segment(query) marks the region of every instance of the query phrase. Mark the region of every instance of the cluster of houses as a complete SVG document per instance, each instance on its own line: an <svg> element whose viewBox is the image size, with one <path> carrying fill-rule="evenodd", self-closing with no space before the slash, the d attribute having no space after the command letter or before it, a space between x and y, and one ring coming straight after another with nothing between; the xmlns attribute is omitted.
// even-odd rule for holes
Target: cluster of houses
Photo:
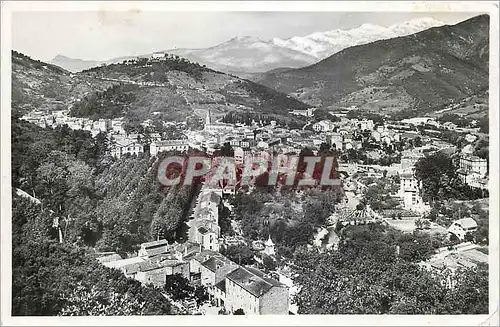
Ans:
<svg viewBox="0 0 500 327"><path fill-rule="evenodd" d="M191 242L170 244L165 239L142 244L137 256L125 259L119 259L117 255L110 255L97 259L105 266L119 270L127 277L137 280L144 284L151 284L158 287L164 286L167 276L179 274L193 283L205 286L210 298L217 306L225 309L229 313L233 313L240 308L246 314L277 314L284 315L289 314L289 290L287 286L276 279L255 268L238 265L216 251L208 250L201 244Z"/></svg>
<svg viewBox="0 0 500 327"><path fill-rule="evenodd" d="M457 172L462 181L468 185L475 188L484 189L488 189L488 163L486 159L473 155L473 149L471 143L463 148L460 154L459 159L459 168Z"/></svg>
<svg viewBox="0 0 500 327"><path fill-rule="evenodd" d="M188 131L186 134L190 146L194 148L202 148L206 149L208 154L211 154L225 143L229 143L236 153L243 153L248 154L253 152L262 151L297 152L303 148L305 139L302 135L300 131L292 130L277 126L275 121L271 121L269 125L261 126L254 121L251 127L243 124L229 124L217 122L212 122L212 118L208 110L205 121L204 129L200 131ZM311 147L318 147L324 140L317 140L314 142L309 138L307 141Z"/></svg>
<svg viewBox="0 0 500 327"><path fill-rule="evenodd" d="M106 119L92 120L88 118L75 117L69 116L69 110L60 110L49 112L35 110L23 116L22 119L37 125L43 128L53 128L60 126L67 125L70 129L77 130L83 130L91 132L93 137L102 132L105 133L111 131L111 130L117 133L126 133L122 128L123 119L113 120Z"/></svg>
<svg viewBox="0 0 500 327"><path fill-rule="evenodd" d="M373 120L362 119L360 120L341 117L339 121L333 122L329 120L322 120L312 125L313 130L326 136L328 141L338 150L361 149L364 142L368 142L374 145L390 147L404 139L415 139L422 136L415 130L415 122L411 121L394 123L375 124ZM426 141L432 141L431 139Z"/></svg>
<svg viewBox="0 0 500 327"><path fill-rule="evenodd" d="M220 235L219 218L219 206L222 200L222 189L211 189L207 187L203 187L196 201L196 204L193 212L192 219L188 221L189 231L189 240L193 242L201 244L206 249L214 251L219 251L220 247L219 242Z"/></svg>
<svg viewBox="0 0 500 327"><path fill-rule="evenodd" d="M101 263L108 267L120 270L126 277L135 279L144 284L150 284L161 287L165 284L167 276L178 274L194 283L204 285L213 304L231 314L240 309L246 314L289 314L290 306L289 286L279 281L279 277L269 275L253 267L240 265L228 259L219 252L222 241L218 219L218 211L222 198L220 189L212 189L208 187L203 187L198 198L191 218L188 222L189 229L188 242L170 244L165 240L158 240L142 244L137 256L121 260L116 254L98 258ZM274 256L274 245L270 239L265 244L261 252Z"/></svg>

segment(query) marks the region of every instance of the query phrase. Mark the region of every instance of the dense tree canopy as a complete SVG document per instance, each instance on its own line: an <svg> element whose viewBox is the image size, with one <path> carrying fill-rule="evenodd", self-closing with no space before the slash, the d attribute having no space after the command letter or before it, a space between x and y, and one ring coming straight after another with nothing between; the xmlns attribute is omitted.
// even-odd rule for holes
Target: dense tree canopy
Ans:
<svg viewBox="0 0 500 327"><path fill-rule="evenodd" d="M171 314L170 306L161 296L158 290L148 287L144 287L137 281L126 278L121 272L104 267L95 260L88 249L71 244L57 242L57 233L52 223L54 218L49 210L29 199L13 194L13 216L12 291L13 295L12 310L13 315L145 315Z"/></svg>
<svg viewBox="0 0 500 327"><path fill-rule="evenodd" d="M233 200L233 210L235 219L241 222L243 235L252 240L265 240L270 235L277 245L278 249L284 254L291 255L297 246L308 244L312 239L316 229L324 224L327 218L331 215L338 200L338 194L334 191L323 191L315 189L307 190L298 198L294 190L282 190L278 192L271 193L261 190L255 189L251 194L238 193Z"/></svg>
<svg viewBox="0 0 500 327"><path fill-rule="evenodd" d="M462 200L482 198L486 195L480 190L469 187L461 181L457 173L457 168L450 156L443 152L436 152L419 159L415 166L415 177L422 182L423 196L424 200L431 202L438 199L458 199Z"/></svg>
<svg viewBox="0 0 500 327"><path fill-rule="evenodd" d="M221 251L227 258L238 264L245 265L250 265L255 262L254 257L254 251L248 246L240 244L241 245L232 245L225 248Z"/></svg>
<svg viewBox="0 0 500 327"><path fill-rule="evenodd" d="M293 300L298 304L300 314L454 314L459 313L473 314L488 313L488 275L486 267L480 266L459 271L456 278L457 286L451 289L445 287L443 282L445 275L437 275L420 268L416 263L429 257L433 250L441 241L425 234L402 235L398 232L387 230L381 226L365 226L349 227L342 234L339 250L321 253L314 250L301 249L295 253L293 267L298 276L294 281L302 287Z"/></svg>
<svg viewBox="0 0 500 327"><path fill-rule="evenodd" d="M164 289L174 300L196 300L197 304L200 305L205 302L209 299L207 291L204 285L193 285L189 280L178 274L166 276L166 280L165 284Z"/></svg>
<svg viewBox="0 0 500 327"><path fill-rule="evenodd" d="M45 130L13 117L12 126L13 187L22 189L35 198L20 197L13 193L13 315L23 315L150 314L169 314L171 310L160 293L141 286L139 282L126 279L120 272L107 269L95 261L90 254L96 251L114 251L125 255L136 251L141 243L155 239L149 232L156 223L166 227L162 237L178 238L183 236L175 230L181 228L196 188L163 190L156 181L156 172L149 158L126 158L116 161L106 155L106 140L99 136L93 140L87 132L70 130L66 127Z"/></svg>

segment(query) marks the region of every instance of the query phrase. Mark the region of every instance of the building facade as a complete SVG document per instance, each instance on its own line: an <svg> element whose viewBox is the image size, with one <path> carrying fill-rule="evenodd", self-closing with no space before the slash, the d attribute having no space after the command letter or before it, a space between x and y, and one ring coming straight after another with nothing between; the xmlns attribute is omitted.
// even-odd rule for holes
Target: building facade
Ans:
<svg viewBox="0 0 500 327"><path fill-rule="evenodd" d="M225 306L226 310L232 313L239 309L243 310L244 314L249 315L263 315L267 314L278 315L287 315L289 312L289 292L288 287L274 279L265 276L263 273L256 269L248 267L240 267L227 275L225 287Z"/></svg>
<svg viewBox="0 0 500 327"><path fill-rule="evenodd" d="M166 140L162 141L153 141L150 145L150 155L155 156L160 152L176 151L183 152L187 151L189 149L189 145L187 141L188 140Z"/></svg>

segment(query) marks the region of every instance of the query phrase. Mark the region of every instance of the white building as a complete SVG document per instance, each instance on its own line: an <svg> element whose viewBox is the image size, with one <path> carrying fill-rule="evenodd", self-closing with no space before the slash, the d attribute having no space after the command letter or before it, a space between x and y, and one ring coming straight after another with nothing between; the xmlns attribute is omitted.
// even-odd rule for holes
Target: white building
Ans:
<svg viewBox="0 0 500 327"><path fill-rule="evenodd" d="M460 169L464 171L464 172L468 174L471 173L475 173L481 176L486 176L488 168L487 165L487 160L479 157L478 156L468 155L461 155L460 160Z"/></svg>
<svg viewBox="0 0 500 327"><path fill-rule="evenodd" d="M313 130L317 131L318 132L328 132L333 130L335 126L334 123L329 120L323 120L321 121L316 123L312 126Z"/></svg>
<svg viewBox="0 0 500 327"><path fill-rule="evenodd" d="M373 130L374 126L374 124L373 120L368 120L364 119L364 120L359 121L359 123L361 130Z"/></svg>
<svg viewBox="0 0 500 327"><path fill-rule="evenodd" d="M203 249L214 251L219 251L220 247L219 244L220 228L217 223L211 220L194 220L188 224L190 228L189 235L189 240L192 242L198 243L202 245Z"/></svg>
<svg viewBox="0 0 500 327"><path fill-rule="evenodd" d="M400 176L400 189L399 194L403 201L403 205L405 209L418 211L418 208L424 203L420 195L419 184L418 180L414 177L412 169L408 169L403 172Z"/></svg>
<svg viewBox="0 0 500 327"><path fill-rule="evenodd" d="M101 132L107 132L108 128L108 124L109 124L107 120L103 119L99 119L98 121L94 121L92 125L92 129L97 130Z"/></svg>
<svg viewBox="0 0 500 327"><path fill-rule="evenodd" d="M112 119L110 123L112 131L118 134L125 134L125 131L123 127L123 118L118 118L116 119Z"/></svg>
<svg viewBox="0 0 500 327"><path fill-rule="evenodd" d="M154 52L151 56L152 59L161 59L165 58L165 54L162 52Z"/></svg>
<svg viewBox="0 0 500 327"><path fill-rule="evenodd" d="M118 159L122 157L122 156L126 154L135 155L139 155L140 153L144 153L144 146L141 144L136 142L126 143L124 143L118 142L111 146L111 155L116 158Z"/></svg>
<svg viewBox="0 0 500 327"><path fill-rule="evenodd" d="M334 145L337 150L343 150L343 137L341 134L337 133L333 133L331 137L331 144Z"/></svg>
<svg viewBox="0 0 500 327"><path fill-rule="evenodd" d="M472 187L484 189L488 189L488 163L486 159L485 159L462 152L460 157L459 168L457 172L463 182Z"/></svg>
<svg viewBox="0 0 500 327"><path fill-rule="evenodd" d="M294 110L290 112L290 113L294 115L308 117L312 117L314 113L314 111L318 108L307 108L309 109L301 110Z"/></svg>
<svg viewBox="0 0 500 327"><path fill-rule="evenodd" d="M468 233L472 233L472 232L476 231L478 226L475 220L471 218L463 218L453 222L451 226L448 228L448 232L451 234L455 235L459 240L463 241Z"/></svg>
<svg viewBox="0 0 500 327"><path fill-rule="evenodd" d="M159 152L176 151L184 152L188 150L189 149L189 145L187 140L165 140L163 141L155 141L150 144L150 153L152 156L156 156Z"/></svg>

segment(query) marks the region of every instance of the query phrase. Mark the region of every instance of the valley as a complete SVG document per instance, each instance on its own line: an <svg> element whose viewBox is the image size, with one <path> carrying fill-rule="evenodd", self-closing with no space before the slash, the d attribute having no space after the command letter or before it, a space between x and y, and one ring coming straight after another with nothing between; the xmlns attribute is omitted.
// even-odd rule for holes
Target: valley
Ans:
<svg viewBox="0 0 500 327"><path fill-rule="evenodd" d="M168 325L170 315L351 315L490 315L489 253L498 247L489 229L490 198L496 195L490 178L495 158L489 156L489 15L480 15L450 26L460 15L441 20L409 15L399 16L396 24L377 25L399 13L327 13L329 31L312 33L302 26L300 35L265 39L244 35L252 29L211 23L198 30L194 22L232 16L219 12L208 14L174 12L171 25L166 11L160 14L126 13L152 19L135 26L133 18L112 22L121 26L117 44L136 54L149 41L148 51L194 33L199 43L220 33L229 41L207 48L165 50L132 57L125 56L105 61L74 59L58 55L49 64L12 49L11 153L12 225L12 316L160 316ZM78 41L104 56L124 50L114 45L99 51L112 29L104 22L114 18L99 13L94 32L85 31ZM236 13L238 26L245 18L260 29L289 28L300 22L287 13ZM360 24L346 30L337 18L350 19L356 16ZM64 14L80 23L95 16ZM59 25L54 18L54 26L69 28L64 18ZM73 45L69 52L86 52ZM26 38L34 43L35 30ZM53 17L41 11L36 17ZM258 22L273 21L266 28ZM302 17L320 17L308 12Z"/></svg>

